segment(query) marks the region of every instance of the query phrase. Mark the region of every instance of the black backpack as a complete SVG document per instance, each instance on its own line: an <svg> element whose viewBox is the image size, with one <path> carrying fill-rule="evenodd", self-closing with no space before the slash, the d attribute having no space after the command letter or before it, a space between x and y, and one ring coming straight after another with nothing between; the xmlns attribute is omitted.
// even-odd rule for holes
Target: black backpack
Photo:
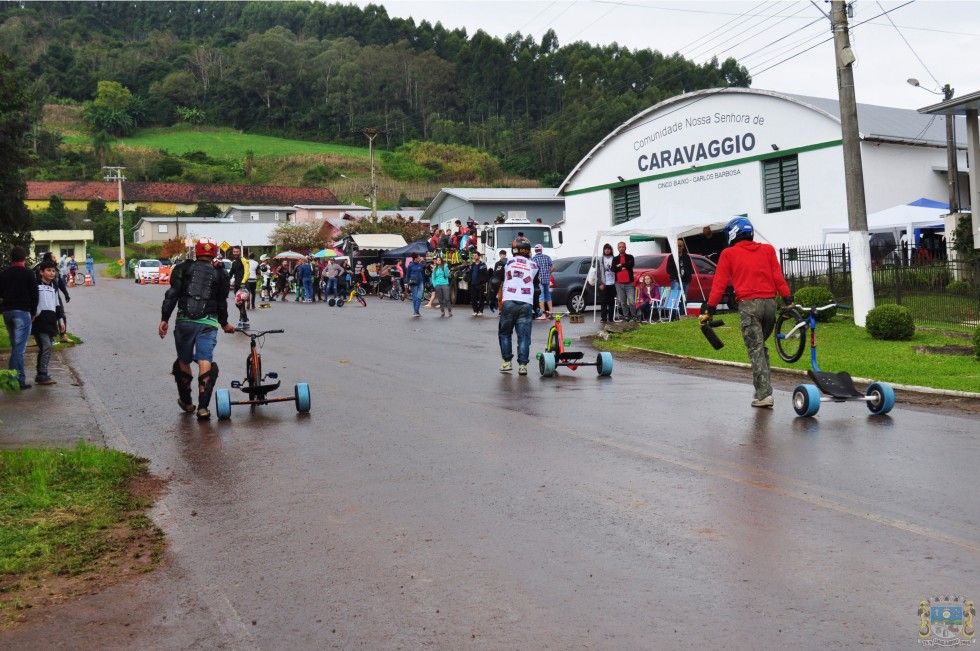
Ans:
<svg viewBox="0 0 980 651"><path fill-rule="evenodd" d="M184 292L181 298L181 309L186 317L193 320L200 319L216 312L216 302L213 295L218 282L218 271L211 263L194 263L190 264L184 272Z"/></svg>

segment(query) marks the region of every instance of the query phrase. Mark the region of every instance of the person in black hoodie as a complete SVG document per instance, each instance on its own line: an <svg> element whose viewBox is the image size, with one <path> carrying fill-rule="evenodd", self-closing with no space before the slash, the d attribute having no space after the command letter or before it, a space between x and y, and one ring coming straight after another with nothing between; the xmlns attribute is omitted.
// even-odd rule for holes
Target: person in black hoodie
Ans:
<svg viewBox="0 0 980 651"><path fill-rule="evenodd" d="M502 285L504 277L504 270L507 260L507 250L501 249L498 254L498 259L493 268L488 285L487 304L490 308L492 313L496 313L496 299L499 288Z"/></svg>
<svg viewBox="0 0 980 651"><path fill-rule="evenodd" d="M479 253L475 251L472 256L473 258L469 268L468 280L468 284L474 316L482 316L486 297L486 287L489 275L487 265L483 262Z"/></svg>
<svg viewBox="0 0 980 651"><path fill-rule="evenodd" d="M38 306L38 285L36 275L25 265L26 253L23 247L15 246L10 250L11 265L0 273L0 310L11 341L11 352L7 367L16 372L21 389L31 388L31 384L27 383L24 365L24 358L33 318Z"/></svg>

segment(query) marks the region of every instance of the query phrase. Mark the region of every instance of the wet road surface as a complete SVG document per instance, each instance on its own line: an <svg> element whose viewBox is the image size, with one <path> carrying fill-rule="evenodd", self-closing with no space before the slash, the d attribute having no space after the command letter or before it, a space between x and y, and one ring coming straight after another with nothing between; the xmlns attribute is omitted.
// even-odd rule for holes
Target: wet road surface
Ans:
<svg viewBox="0 0 980 651"><path fill-rule="evenodd" d="M162 288L104 281L95 288L76 290L71 307L72 329L87 342L68 354L85 379L87 403L107 425L107 440L150 459L152 471L171 480L155 514L170 542L164 565L149 577L56 608L0 639L4 647L219 648L788 648L913 648L918 600L937 593L980 597L980 502L977 491L980 418L896 408L889 417L871 418L863 404L825 405L817 419L795 419L788 392L777 392L775 411L752 410L750 385L709 379L647 364L618 361L612 378L599 379L590 367L552 379L499 374L494 318L473 319L464 305L448 320L431 311L412 321L409 304L369 301L369 307L280 304L252 313L253 328L284 327L287 334L267 337L262 362L285 382L309 381L314 410L300 418L290 403L263 407L255 416L236 406L231 421L201 424L178 412L169 369L174 357L172 337L162 342L155 334ZM221 334L216 354L223 387L242 376L248 338ZM532 351L541 348L547 330L537 321ZM572 336L591 332L590 324L570 327Z"/></svg>

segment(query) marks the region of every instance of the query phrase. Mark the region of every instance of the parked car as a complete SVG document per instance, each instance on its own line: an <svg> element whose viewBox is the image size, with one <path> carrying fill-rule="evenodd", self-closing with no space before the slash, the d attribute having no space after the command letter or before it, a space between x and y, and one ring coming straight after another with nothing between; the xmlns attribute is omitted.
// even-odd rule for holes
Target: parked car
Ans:
<svg viewBox="0 0 980 651"><path fill-rule="evenodd" d="M156 259L140 259L134 268L134 279L138 284L143 279L149 280L159 275L161 264L160 260Z"/></svg>
<svg viewBox="0 0 980 651"><path fill-rule="evenodd" d="M710 294L716 266L714 262L701 255L693 254L691 256L694 268L688 291L688 301L695 302L703 302ZM638 283L641 276L648 274L652 276L653 284L663 287L670 285L670 279L667 270L669 256L665 254L657 254L653 255L637 255L634 262L634 277Z"/></svg>
<svg viewBox="0 0 980 651"><path fill-rule="evenodd" d="M594 304L594 285L585 285L592 258L588 256L577 256L554 260L552 270L552 301L555 306L565 305L570 313L579 313ZM583 290L588 287L583 297Z"/></svg>

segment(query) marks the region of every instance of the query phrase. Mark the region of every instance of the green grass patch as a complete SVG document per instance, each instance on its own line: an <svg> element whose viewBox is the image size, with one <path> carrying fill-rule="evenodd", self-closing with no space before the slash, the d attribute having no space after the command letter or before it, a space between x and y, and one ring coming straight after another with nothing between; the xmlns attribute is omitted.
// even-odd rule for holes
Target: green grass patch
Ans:
<svg viewBox="0 0 980 651"><path fill-rule="evenodd" d="M101 269L101 276L108 278L114 278L118 280L120 272L120 265L116 262L110 262Z"/></svg>
<svg viewBox="0 0 980 651"><path fill-rule="evenodd" d="M133 496L128 483L145 474L147 462L122 452L81 443L73 449L37 449L0 450L0 625L21 603L18 592L45 576L72 577L100 568L106 560L126 551L132 535L120 535L120 530L145 531L153 527L142 511L151 504L151 498ZM161 549L160 533L156 531L154 538L159 542L147 553L155 563Z"/></svg>
<svg viewBox="0 0 980 651"><path fill-rule="evenodd" d="M117 140L112 144L157 150L165 150L173 154L182 154L195 151L202 151L212 158L242 158L250 149L257 157L317 154L331 154L367 158L369 153L367 148L290 139L271 136L243 133L230 128L218 127L192 127L179 125L172 127L147 129L141 130L133 136ZM92 145L90 136L75 134L64 137L65 144L80 145Z"/></svg>
<svg viewBox="0 0 980 651"><path fill-rule="evenodd" d="M0 319L0 351L6 351L10 349L10 338L3 319Z"/></svg>
<svg viewBox="0 0 980 651"><path fill-rule="evenodd" d="M918 352L918 347L970 346L970 340L942 330L918 330L910 341L881 341L872 339L866 331L845 320L839 320L819 325L817 330L818 360L821 368L833 371L846 371L855 376L895 383L974 392L980 391L980 363L975 357L946 354L926 354ZM697 319L690 318L670 323L644 325L633 331L611 335L608 341L595 340L595 346L615 351L637 348L680 355L748 363L748 358L741 334L737 315L719 315L726 325L715 330L726 346L716 352L704 338L699 329ZM808 369L809 350L797 364L788 364L778 358L771 338L768 342L772 367Z"/></svg>

